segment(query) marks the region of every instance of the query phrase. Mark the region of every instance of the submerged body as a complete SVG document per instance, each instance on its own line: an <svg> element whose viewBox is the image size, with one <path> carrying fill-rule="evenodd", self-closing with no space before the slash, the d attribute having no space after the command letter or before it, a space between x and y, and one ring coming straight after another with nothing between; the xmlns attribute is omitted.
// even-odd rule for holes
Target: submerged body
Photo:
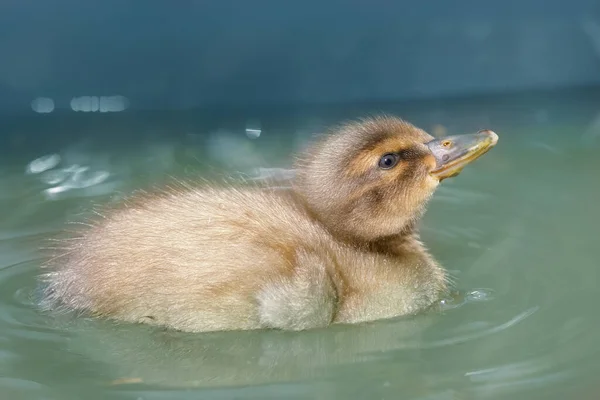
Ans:
<svg viewBox="0 0 600 400"><path fill-rule="evenodd" d="M99 213L99 219L78 237L66 240L65 250L47 265L45 305L49 308L65 308L123 321L153 324L190 332L270 328L297 330L326 326L333 323L353 323L416 313L428 307L447 290L445 271L428 253L419 240L415 225L439 181L454 171L436 177L432 172L442 170L435 154L426 146L433 138L409 124L396 119L386 118L347 125L312 149L298 165L298 176L292 188L192 186L180 183L155 193L139 193L118 208ZM389 166L389 154L403 154ZM336 155L349 153L355 156L343 160Z"/></svg>

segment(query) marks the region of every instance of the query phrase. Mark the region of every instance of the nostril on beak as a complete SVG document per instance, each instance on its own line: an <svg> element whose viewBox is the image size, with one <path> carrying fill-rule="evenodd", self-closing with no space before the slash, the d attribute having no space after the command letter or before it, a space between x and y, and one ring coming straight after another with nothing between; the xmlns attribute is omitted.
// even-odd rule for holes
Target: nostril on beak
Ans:
<svg viewBox="0 0 600 400"><path fill-rule="evenodd" d="M492 145L494 145L497 143L498 139L498 135L494 132L492 130L484 129L485 130L481 130L477 133L482 134L489 135L492 141Z"/></svg>

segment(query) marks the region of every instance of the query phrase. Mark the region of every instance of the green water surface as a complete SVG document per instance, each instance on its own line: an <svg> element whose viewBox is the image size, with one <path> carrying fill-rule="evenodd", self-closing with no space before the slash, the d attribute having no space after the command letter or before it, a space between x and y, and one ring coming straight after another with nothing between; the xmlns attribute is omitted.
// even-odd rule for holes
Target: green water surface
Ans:
<svg viewBox="0 0 600 400"><path fill-rule="evenodd" d="M600 92L549 93L381 105L358 105L271 109L91 114L61 113L0 117L0 391L2 399L229 399L233 398L400 399L596 399L600 397L598 328L600 192ZM191 178L241 172L251 177L257 168L288 168L293 153L315 132L332 123L381 111L397 114L432 132L465 133L488 127L500 135L498 146L439 189L422 224L422 236L434 255L451 271L461 295L444 301L443 311L355 326L340 326L299 333L271 331L183 334L140 326L83 319L75 320L40 314L35 307L35 279L40 263L38 248L69 219L85 212L92 203L114 201L132 189L159 182L168 175ZM44 169L31 161L46 156L46 167L57 161L61 161L42 172L27 169ZM245 127L262 130L258 138L248 137Z"/></svg>

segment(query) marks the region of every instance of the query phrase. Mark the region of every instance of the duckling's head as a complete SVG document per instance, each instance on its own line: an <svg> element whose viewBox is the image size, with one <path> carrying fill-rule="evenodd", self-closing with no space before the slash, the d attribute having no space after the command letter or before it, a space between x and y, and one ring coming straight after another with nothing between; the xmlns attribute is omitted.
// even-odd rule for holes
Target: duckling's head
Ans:
<svg viewBox="0 0 600 400"><path fill-rule="evenodd" d="M335 129L309 149L306 154L298 160L295 189L302 197L313 214L335 234L354 241L370 242L406 232L423 213L428 201L442 180L457 175L465 165L483 154L496 144L498 136L490 131L481 131L475 134L451 136L437 139L409 123L393 117L378 117L345 124Z"/></svg>

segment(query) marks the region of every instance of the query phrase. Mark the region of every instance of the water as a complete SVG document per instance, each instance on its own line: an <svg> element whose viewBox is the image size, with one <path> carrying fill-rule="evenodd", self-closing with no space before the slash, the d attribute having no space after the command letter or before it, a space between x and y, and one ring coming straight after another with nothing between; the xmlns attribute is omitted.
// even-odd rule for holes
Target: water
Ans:
<svg viewBox="0 0 600 400"><path fill-rule="evenodd" d="M4 398L43 399L291 398L440 399L595 399L600 388L596 378L600 371L598 342L599 208L600 92L589 91L547 93L389 105L324 106L299 109L132 113L106 115L52 114L0 118L2 156L0 164L0 386ZM421 227L424 239L436 257L451 271L460 293L441 302L443 311L356 326L339 326L307 332L234 332L190 335L104 321L59 319L38 313L34 306L35 275L40 262L37 248L68 219L87 210L92 203L116 201L131 189L158 183L169 175L191 178L241 172L251 177L275 171L285 177L291 153L325 125L379 111L398 113L431 132L456 134L489 127L500 134L500 144L454 179L445 181L433 200Z"/></svg>

